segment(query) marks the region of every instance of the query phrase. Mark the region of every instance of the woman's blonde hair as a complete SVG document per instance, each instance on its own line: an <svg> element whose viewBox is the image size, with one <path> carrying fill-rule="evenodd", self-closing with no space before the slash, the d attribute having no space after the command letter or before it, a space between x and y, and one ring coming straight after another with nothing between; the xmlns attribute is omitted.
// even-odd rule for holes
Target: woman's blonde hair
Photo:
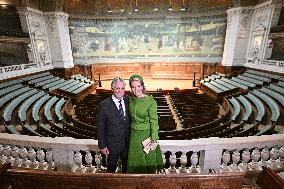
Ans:
<svg viewBox="0 0 284 189"><path fill-rule="evenodd" d="M129 79L129 85L131 89L131 83L134 81L139 81L141 85L143 88L143 93L147 92L146 91L145 85L143 79L140 75L136 74L132 75Z"/></svg>

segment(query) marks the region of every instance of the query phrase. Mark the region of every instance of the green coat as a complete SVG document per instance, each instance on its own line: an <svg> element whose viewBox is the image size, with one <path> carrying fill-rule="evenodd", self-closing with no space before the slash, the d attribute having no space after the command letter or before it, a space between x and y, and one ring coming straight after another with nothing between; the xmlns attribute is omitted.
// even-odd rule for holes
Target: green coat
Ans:
<svg viewBox="0 0 284 189"><path fill-rule="evenodd" d="M150 151L147 155L143 150L142 141L149 137L154 140L159 140L158 132L159 126L158 127L157 105L155 101L152 96L147 96L142 98L138 98L133 96L130 98L129 107L129 111L131 119L131 131L129 147L127 167L127 173L155 173L155 171L163 168L163 163L162 154L159 145L154 151Z"/></svg>

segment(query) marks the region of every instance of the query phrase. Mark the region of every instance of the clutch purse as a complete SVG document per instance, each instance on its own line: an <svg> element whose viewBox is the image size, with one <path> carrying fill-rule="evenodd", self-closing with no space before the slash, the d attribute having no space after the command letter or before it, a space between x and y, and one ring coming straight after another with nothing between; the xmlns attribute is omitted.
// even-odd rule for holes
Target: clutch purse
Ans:
<svg viewBox="0 0 284 189"><path fill-rule="evenodd" d="M157 145L158 147L158 142L156 142L152 141L150 137L146 138L146 139L142 141L143 149L143 151L147 154L151 151L156 149Z"/></svg>

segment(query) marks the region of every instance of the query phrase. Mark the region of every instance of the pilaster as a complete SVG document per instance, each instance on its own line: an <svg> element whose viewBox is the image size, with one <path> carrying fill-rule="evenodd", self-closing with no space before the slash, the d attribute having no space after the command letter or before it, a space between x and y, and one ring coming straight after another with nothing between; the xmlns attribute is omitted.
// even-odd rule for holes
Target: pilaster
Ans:
<svg viewBox="0 0 284 189"><path fill-rule="evenodd" d="M72 54L70 38L69 34L68 19L69 15L65 13L61 12L45 12L44 15L44 19L47 25L48 36L50 49L51 49L51 53L54 66L57 68L69 68L74 67L73 59Z"/></svg>
<svg viewBox="0 0 284 189"><path fill-rule="evenodd" d="M227 13L228 14L227 21L227 26L225 42L224 50L223 55L222 65L227 66L242 66L245 60L244 58L246 54L246 49L248 42L248 37L249 33L248 29L250 25L251 21L252 8L250 7L239 7L237 8L233 8L228 10Z"/></svg>

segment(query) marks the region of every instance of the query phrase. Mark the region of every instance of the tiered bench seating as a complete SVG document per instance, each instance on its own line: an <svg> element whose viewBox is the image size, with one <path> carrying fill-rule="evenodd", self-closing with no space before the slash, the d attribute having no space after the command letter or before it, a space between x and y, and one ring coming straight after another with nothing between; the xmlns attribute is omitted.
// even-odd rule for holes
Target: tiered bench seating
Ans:
<svg viewBox="0 0 284 189"><path fill-rule="evenodd" d="M16 92L10 93L5 95L0 98L0 108L6 103L15 97L25 92L30 90L30 89L27 85L26 87L20 88L21 89L14 91Z"/></svg>
<svg viewBox="0 0 284 189"><path fill-rule="evenodd" d="M55 96L52 97L52 98L48 100L44 108L44 113L45 117L48 121L52 121L53 119L52 120L51 109L52 107L56 102L59 98Z"/></svg>
<svg viewBox="0 0 284 189"><path fill-rule="evenodd" d="M0 83L0 89L13 85L21 83L23 80L21 79L16 79L18 80L5 81L7 82Z"/></svg>
<svg viewBox="0 0 284 189"><path fill-rule="evenodd" d="M251 83L251 82L240 79L241 78L232 77L232 79L230 80L237 82L237 83L245 85L251 88L255 88L256 86L256 84L255 83Z"/></svg>
<svg viewBox="0 0 284 189"><path fill-rule="evenodd" d="M263 87L260 89L259 90L269 95L275 99L283 106L284 106L284 96L280 93L274 91L269 88L265 87Z"/></svg>
<svg viewBox="0 0 284 189"><path fill-rule="evenodd" d="M246 72L241 75L252 78L258 80L269 83L271 82L271 79L267 77L262 76L253 74L251 73Z"/></svg>
<svg viewBox="0 0 284 189"><path fill-rule="evenodd" d="M256 85L261 85L261 87L264 83L264 82L259 80L248 77L241 75L239 75L238 78L245 81L249 83L254 83Z"/></svg>
<svg viewBox="0 0 284 189"><path fill-rule="evenodd" d="M269 107L271 111L271 121L273 122L277 122L277 121L280 116L280 110L277 104L271 97L264 93L258 90L254 90L250 92L254 94L258 97L264 101Z"/></svg>
<svg viewBox="0 0 284 189"><path fill-rule="evenodd" d="M41 87L44 89L48 89L46 90L50 91L54 90L62 86L64 86L65 82L65 80L63 79L59 79L59 80L46 84Z"/></svg>
<svg viewBox="0 0 284 189"><path fill-rule="evenodd" d="M55 108L55 112L58 119L60 121L64 119L63 114L62 116L61 110L66 101L64 98L62 98L56 103Z"/></svg>
<svg viewBox="0 0 284 189"><path fill-rule="evenodd" d="M23 93L9 103L5 108L3 113L3 117L6 122L7 122L11 121L12 115L13 112L16 107L23 101L27 98L38 92L38 90L37 89L33 89L28 91L24 93Z"/></svg>
<svg viewBox="0 0 284 189"><path fill-rule="evenodd" d="M28 84L35 84L40 82L45 81L49 79L54 78L54 76L52 75L47 75L42 77L34 79L28 81Z"/></svg>
<svg viewBox="0 0 284 189"><path fill-rule="evenodd" d="M59 77L53 77L51 78L37 83L35 83L36 88L37 87L38 87L53 83L58 81L61 80Z"/></svg>
<svg viewBox="0 0 284 189"><path fill-rule="evenodd" d="M265 114L265 107L264 105L259 98L257 98L254 94L250 93L246 94L248 95L244 95L253 102L257 109L257 114L258 112L256 119L256 121L261 122Z"/></svg>
<svg viewBox="0 0 284 189"><path fill-rule="evenodd" d="M237 82L223 77L222 79L221 77L221 81L223 81L230 84L240 88L244 90L248 90L248 86L242 84Z"/></svg>
<svg viewBox="0 0 284 189"><path fill-rule="evenodd" d="M23 80L27 82L31 80L35 79L49 75L50 75L50 72L43 72L45 73L40 73L33 75L22 78L22 80Z"/></svg>
<svg viewBox="0 0 284 189"><path fill-rule="evenodd" d="M18 112L18 116L22 122L26 121L27 115L27 111L34 102L46 93L43 91L39 91L39 92L35 94L26 100L20 107Z"/></svg>
<svg viewBox="0 0 284 189"><path fill-rule="evenodd" d="M221 85L222 85L230 89L230 90L238 88L236 86L232 85L231 84L219 79L216 79L215 82L220 84Z"/></svg>
<svg viewBox="0 0 284 189"><path fill-rule="evenodd" d="M251 116L253 111L252 112L252 107L251 103L243 96L241 94L240 96L236 98L242 103L245 108L245 113L242 119L244 121L248 121L249 117Z"/></svg>
<svg viewBox="0 0 284 189"><path fill-rule="evenodd" d="M29 124L26 123L22 123L21 121L22 128L22 132L25 134L33 136L44 136L42 135L33 129Z"/></svg>
<svg viewBox="0 0 284 189"><path fill-rule="evenodd" d="M0 92L0 96L2 96L3 95L19 89L23 87L24 86L20 83L18 84L12 85L1 89Z"/></svg>
<svg viewBox="0 0 284 189"><path fill-rule="evenodd" d="M279 81L275 84L277 85L283 88L284 88L284 81Z"/></svg>
<svg viewBox="0 0 284 189"><path fill-rule="evenodd" d="M239 101L234 97L233 97L229 99L228 99L231 104L232 104L234 109L233 113L231 117L231 120L235 121L240 114L240 110L241 110Z"/></svg>
<svg viewBox="0 0 284 189"><path fill-rule="evenodd" d="M57 133L48 128L47 126L41 123L37 123L38 128L38 132L45 136L51 137L64 136L59 133Z"/></svg>
<svg viewBox="0 0 284 189"><path fill-rule="evenodd" d="M277 75L264 72L257 71L255 70L249 69L245 72L250 73L257 75L262 76L269 78L272 78L277 80L281 78L281 76Z"/></svg>
<svg viewBox="0 0 284 189"><path fill-rule="evenodd" d="M282 94L283 96L284 94L284 88L283 88L279 86L274 84L271 84L267 87L273 90Z"/></svg>
<svg viewBox="0 0 284 189"><path fill-rule="evenodd" d="M72 93L77 94L84 90L93 84L88 83L85 83L84 85L80 87L73 91L72 92Z"/></svg>
<svg viewBox="0 0 284 189"><path fill-rule="evenodd" d="M46 104L46 101L50 98L52 97L48 95L50 94L47 94L43 96L38 100L37 100L32 109L32 116L34 120L34 121L39 122L40 120L39 113L40 109L45 102Z"/></svg>

